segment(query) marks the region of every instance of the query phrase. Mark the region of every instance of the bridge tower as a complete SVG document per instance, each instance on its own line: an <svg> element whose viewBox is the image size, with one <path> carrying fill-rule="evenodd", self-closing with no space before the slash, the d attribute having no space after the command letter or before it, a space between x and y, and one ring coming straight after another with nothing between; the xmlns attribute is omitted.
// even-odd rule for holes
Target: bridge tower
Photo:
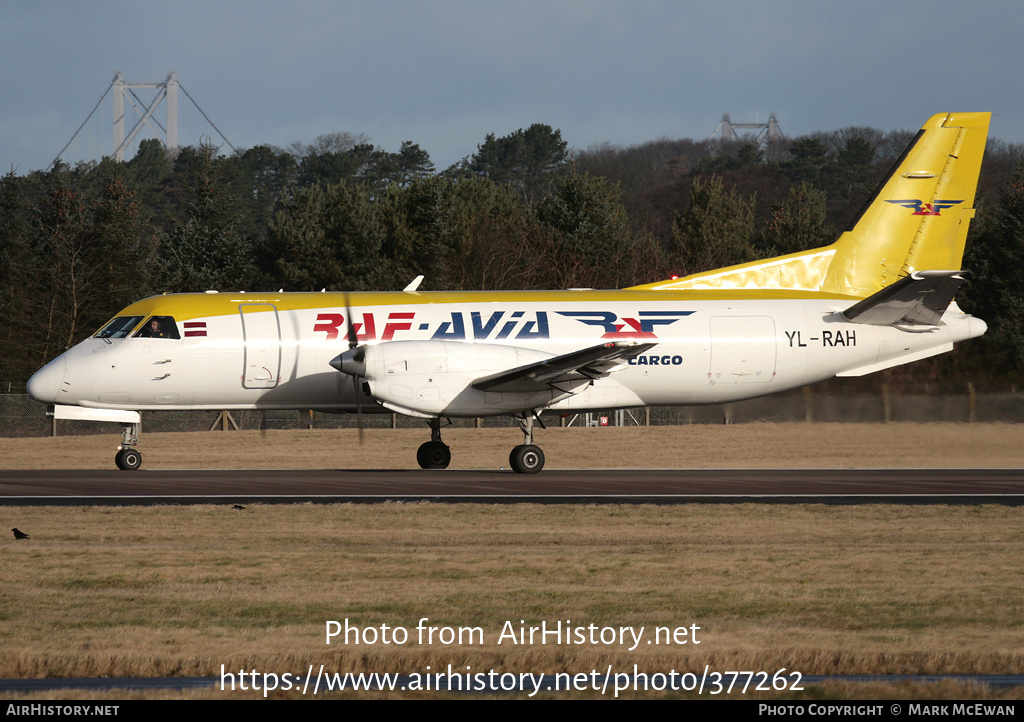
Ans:
<svg viewBox="0 0 1024 722"><path fill-rule="evenodd" d="M139 132L146 127L163 145L169 158L175 158L180 150L178 128L179 90L187 98L210 126L233 151L237 150L211 120L179 81L176 72L170 72L165 81L157 83L127 83L123 74L119 69L113 80L87 117L64 146L49 167L53 167L93 116L109 92L113 97L113 159L123 163L126 149L130 148ZM147 104L135 93L136 89L157 91L155 97ZM138 117L126 133L126 101ZM165 123L161 124L155 115L161 104L165 104Z"/></svg>
<svg viewBox="0 0 1024 722"><path fill-rule="evenodd" d="M120 69L115 75L112 85L113 95L113 156L116 161L123 162L125 149L129 147L139 132L146 126L162 142L169 157L176 157L179 151L178 140L178 96L179 84L176 72L170 72L166 80L160 83L127 83ZM125 136L125 101L135 110L139 117ZM158 92L149 105L144 104L133 91L137 89L154 89ZM163 101L166 101L166 127L162 126L153 115Z"/></svg>
<svg viewBox="0 0 1024 722"><path fill-rule="evenodd" d="M733 141L738 142L742 140L736 130L754 130L758 131L754 142L770 151L774 146L785 137L781 130L775 113L771 113L767 123L732 123L729 114L724 114L720 123L709 139L713 141L717 137L723 142Z"/></svg>

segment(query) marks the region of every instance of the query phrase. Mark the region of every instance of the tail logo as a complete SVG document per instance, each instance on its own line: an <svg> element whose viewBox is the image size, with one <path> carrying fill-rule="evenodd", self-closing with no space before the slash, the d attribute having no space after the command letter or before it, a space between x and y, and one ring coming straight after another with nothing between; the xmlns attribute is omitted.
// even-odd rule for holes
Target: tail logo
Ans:
<svg viewBox="0 0 1024 722"><path fill-rule="evenodd" d="M905 200L889 200L885 202L902 206L913 210L914 212L910 215L921 216L937 216L941 215L941 211L952 207L963 202L962 200L937 200L931 203L926 203L920 200L912 199Z"/></svg>

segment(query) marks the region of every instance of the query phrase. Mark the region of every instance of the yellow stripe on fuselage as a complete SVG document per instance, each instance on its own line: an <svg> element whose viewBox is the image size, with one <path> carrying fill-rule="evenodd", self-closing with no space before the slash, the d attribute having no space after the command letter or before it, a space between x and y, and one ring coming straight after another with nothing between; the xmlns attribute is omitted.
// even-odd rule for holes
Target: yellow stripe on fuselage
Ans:
<svg viewBox="0 0 1024 722"><path fill-rule="evenodd" d="M641 291L637 290L483 291L405 292L302 293L221 293L167 294L143 299L123 309L117 316L172 316L178 321L236 314L241 304L272 304L280 311L351 307L425 305L429 304L464 305L498 304L619 303L664 303L702 301L793 300L814 299L856 301L855 297L838 294L780 289L764 290L735 290Z"/></svg>

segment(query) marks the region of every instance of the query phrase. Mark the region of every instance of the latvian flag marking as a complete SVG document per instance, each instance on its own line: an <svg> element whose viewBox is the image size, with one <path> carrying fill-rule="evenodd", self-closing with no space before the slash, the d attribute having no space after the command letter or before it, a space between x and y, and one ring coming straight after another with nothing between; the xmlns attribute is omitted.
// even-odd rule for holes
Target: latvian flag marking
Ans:
<svg viewBox="0 0 1024 722"><path fill-rule="evenodd" d="M185 337L207 337L206 322L184 322Z"/></svg>

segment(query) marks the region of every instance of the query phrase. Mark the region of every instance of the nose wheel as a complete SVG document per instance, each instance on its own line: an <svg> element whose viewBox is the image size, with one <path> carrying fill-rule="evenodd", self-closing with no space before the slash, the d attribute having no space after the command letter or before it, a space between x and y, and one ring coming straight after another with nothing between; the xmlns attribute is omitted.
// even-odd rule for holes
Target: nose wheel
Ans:
<svg viewBox="0 0 1024 722"><path fill-rule="evenodd" d="M131 471L137 470L141 466L142 460L142 456L140 452L132 448L119 450L115 457L115 463L118 469L122 470Z"/></svg>
<svg viewBox="0 0 1024 722"><path fill-rule="evenodd" d="M115 463L118 469L126 471L133 471L140 468L142 461L142 454L133 447L138 442L138 438L141 431L141 423L127 423L123 425L122 442L121 448L115 456Z"/></svg>

